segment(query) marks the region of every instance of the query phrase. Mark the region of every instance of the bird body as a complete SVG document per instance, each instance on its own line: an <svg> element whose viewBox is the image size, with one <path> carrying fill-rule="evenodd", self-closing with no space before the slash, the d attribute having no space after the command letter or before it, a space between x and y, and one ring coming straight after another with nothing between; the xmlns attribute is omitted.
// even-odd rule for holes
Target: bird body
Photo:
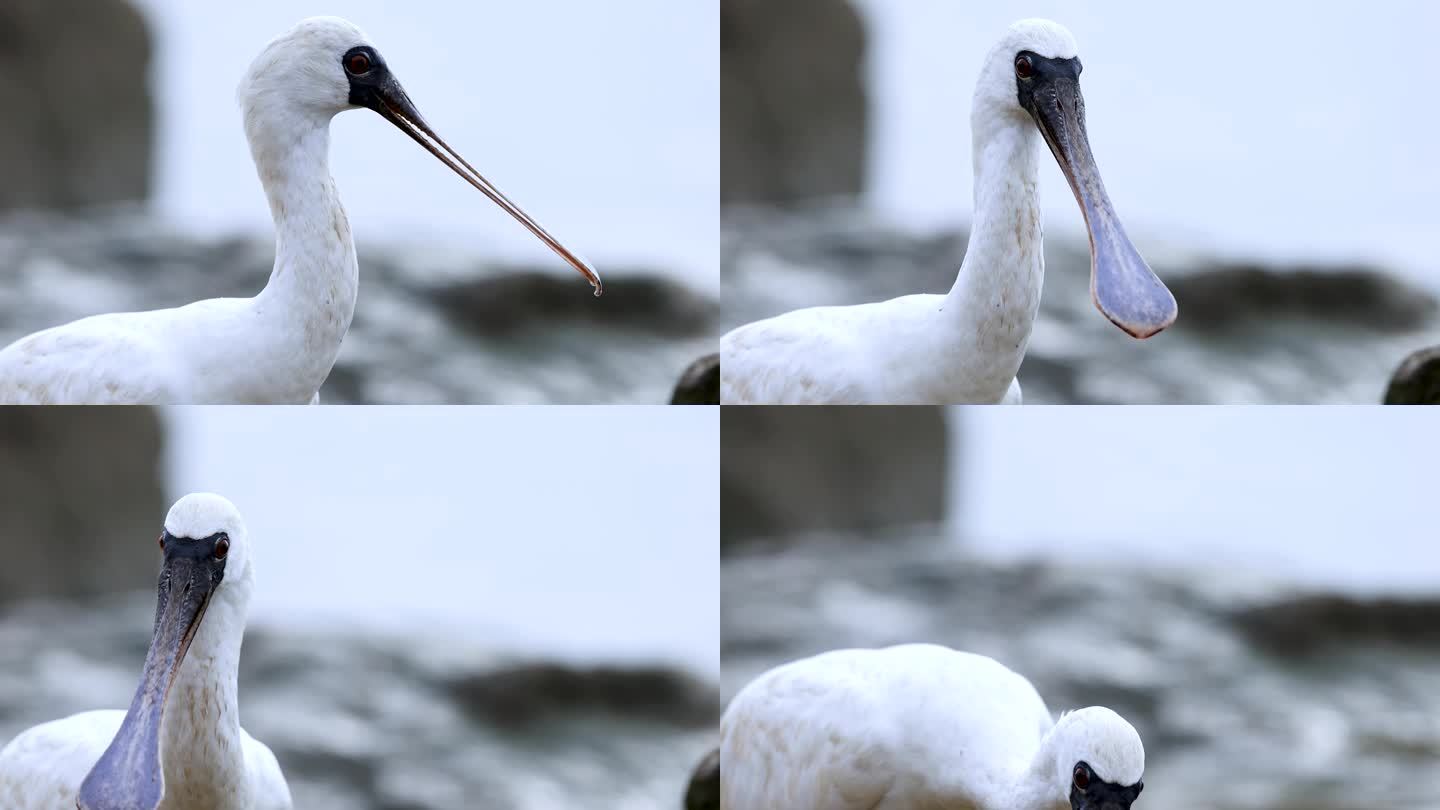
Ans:
<svg viewBox="0 0 1440 810"><path fill-rule="evenodd" d="M253 299L208 299L177 308L136 313L116 313L94 316L31 335L0 352L0 404L305 404L317 400L319 389L329 374L354 310L354 273L350 285L338 280L329 286L349 293L337 306L311 306L307 300L269 289Z"/></svg>
<svg viewBox="0 0 1440 810"><path fill-rule="evenodd" d="M1021 296L994 311L998 329L983 335L947 309L947 295L914 294L863 306L828 306L801 310L751 324L722 338L722 402L726 404L869 404L1000 403L1021 396L1015 378L1031 331L1023 312L1033 305ZM958 348L982 342L994 344L996 352L967 352ZM857 373L858 369L886 369L886 374ZM1032 302L1038 307L1038 291Z"/></svg>
<svg viewBox="0 0 1440 810"><path fill-rule="evenodd" d="M0 807L10 810L96 810L292 810L290 792L273 753L239 726L238 666L247 608L253 586L253 571L245 527L236 508L220 496L195 493L179 500L168 515L161 546L165 549L154 634L132 705L128 711L89 711L29 728L0 750Z"/></svg>
<svg viewBox="0 0 1440 810"><path fill-rule="evenodd" d="M721 337L721 401L726 404L1020 404L1017 377L1038 312L1044 276L1043 230L1038 201L1039 142L1046 141L1069 179L1091 231L1093 298L1105 315L1134 337L1149 337L1174 321L1174 300L1128 242L1111 207L1090 154L1078 86L1079 63L1073 36L1050 21L1027 20L1014 24L986 58L973 98L971 115L975 210L967 252L949 293L912 295L870 304L802 309L739 327Z"/></svg>
<svg viewBox="0 0 1440 810"><path fill-rule="evenodd" d="M741 690L724 713L721 725L721 793L723 810L1071 810L1071 770L1083 763L1098 774L1096 785L1112 781L1124 786L1138 785L1144 753L1134 729L1109 710L1092 706L1053 721L1041 697L1027 680L992 659L935 645L911 644L876 650L839 650L771 669Z"/></svg>

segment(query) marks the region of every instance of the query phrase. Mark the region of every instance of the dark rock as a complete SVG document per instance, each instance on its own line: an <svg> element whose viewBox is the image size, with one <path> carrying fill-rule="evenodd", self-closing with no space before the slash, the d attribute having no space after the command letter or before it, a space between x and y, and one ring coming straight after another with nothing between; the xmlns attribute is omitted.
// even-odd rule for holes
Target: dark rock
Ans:
<svg viewBox="0 0 1440 810"><path fill-rule="evenodd" d="M676 385L670 404L675 405L720 405L720 370L719 353L714 353L698 359L685 369Z"/></svg>
<svg viewBox="0 0 1440 810"><path fill-rule="evenodd" d="M446 690L471 716L486 723L517 731L529 729L551 718L583 712L606 713L687 728L714 726L718 716L718 696L713 687L671 669L610 667L579 668L553 663L532 663L458 676L447 683Z"/></svg>
<svg viewBox="0 0 1440 810"><path fill-rule="evenodd" d="M361 290L355 316L333 371L320 393L323 404L517 403L664 403L672 396L677 370L718 346L718 298L676 282L632 272L612 276L606 296L597 300L579 275L517 268L513 279L507 266L414 245L404 247L369 244L361 251ZM0 347L33 332L99 313L157 309L215 297L256 295L266 283L274 258L273 236L202 238L176 231L173 224L137 211L95 212L87 217L29 210L0 216ZM436 279L477 278L447 287Z"/></svg>
<svg viewBox="0 0 1440 810"><path fill-rule="evenodd" d="M697 766L693 773L687 789L684 805L685 810L720 810L720 756L718 748L709 753Z"/></svg>
<svg viewBox="0 0 1440 810"><path fill-rule="evenodd" d="M470 279L430 290L429 298L464 330L485 337L504 337L528 328L552 329L559 323L591 323L658 335L685 337L702 335L712 330L718 314L716 303L671 280L653 276L636 275L613 278L607 285L607 292L597 300L581 278L542 272L516 270Z"/></svg>
<svg viewBox="0 0 1440 810"><path fill-rule="evenodd" d="M1180 305L1185 328L1211 330L1241 328L1270 319L1286 317L1304 318L1395 332L1411 331L1429 323L1438 309L1434 297L1378 270L1364 267L1339 267L1331 269L1308 267L1263 267L1251 264L1224 265L1199 273L1177 277L1168 282Z"/></svg>
<svg viewBox="0 0 1440 810"><path fill-rule="evenodd" d="M161 478L162 432L158 414L150 408L0 408L0 558L0 601L38 595L81 596L130 590L138 583L153 582L157 569L153 538L159 535L167 506Z"/></svg>
<svg viewBox="0 0 1440 810"><path fill-rule="evenodd" d="M934 407L746 407L722 408L721 531L723 546L780 535L827 530L864 531L902 525L938 522L945 517L948 492L949 439L944 412Z"/></svg>
<svg viewBox="0 0 1440 810"><path fill-rule="evenodd" d="M1359 642L1440 647L1440 600L1387 597L1383 598L1367 598L1330 594L1315 594L1298 596L1239 610L1233 617L1238 629L1256 644L1271 652L1287 654L1307 653L1336 647L1349 648Z"/></svg>
<svg viewBox="0 0 1440 810"><path fill-rule="evenodd" d="M1334 777L1315 773L1315 757L1297 754L1297 743L1323 724L1324 744L1347 773L1391 774L1400 788L1370 806L1419 807L1440 788L1440 743L1432 719L1439 716L1440 608L1435 597L1370 604L1326 597L1301 599L1247 573L1273 570L1264 555L1299 540L1289 536L1255 553L1196 559L1196 565L1125 562L1122 554L1027 554L1028 560L1001 562L934 539L929 529L876 542L788 548L780 558L755 554L725 560L722 573L723 696L732 696L755 676L777 665L828 649L883 646L918 639L984 653L1027 677L1054 712L1105 704L1136 725L1155 768L1138 809L1188 806L1188 796L1205 794L1207 807L1252 810L1350 810L1350 797L1336 796ZM1270 640L1312 639L1311 655L1288 654ZM1217 772L1245 774L1245 785L1211 778ZM1265 797L1254 798L1254 785L1274 786ZM919 588L910 587L918 570L927 572ZM1256 633L1244 625L1263 623L1270 632ZM1245 605L1265 604L1245 620Z"/></svg>
<svg viewBox="0 0 1440 810"><path fill-rule="evenodd" d="M1045 241L1046 273L1037 325L1018 376L1027 404L1083 403L1087 404L1375 402L1402 356L1419 346L1440 345L1440 321L1434 292L1423 282L1369 267L1219 262L1207 259L1155 261L1155 268L1179 300L1180 314L1176 325L1150 340L1136 341L1124 335L1094 309L1089 288L1090 256L1087 242L1052 236ZM722 219L723 330L804 307L859 304L920 292L943 293L951 287L966 246L965 233L949 229L918 236L854 205L835 201L810 206L729 208Z"/></svg>
<svg viewBox="0 0 1440 810"><path fill-rule="evenodd" d="M1416 351L1407 357L1396 370L1390 380L1384 399L1384 405L1440 405L1440 345Z"/></svg>
<svg viewBox="0 0 1440 810"><path fill-rule="evenodd" d="M720 6L722 203L783 203L818 197L858 194L864 185L868 111L862 73L866 47L864 26L855 8L846 0L723 0Z"/></svg>
<svg viewBox="0 0 1440 810"><path fill-rule="evenodd" d="M150 34L138 10L125 0L8 0L0 5L0 109L7 111L0 137L0 210L31 208L72 210L86 206L146 199L150 192L155 114L148 82L152 49Z"/></svg>
<svg viewBox="0 0 1440 810"><path fill-rule="evenodd" d="M450 661L467 660L474 673L505 655L463 632L353 633L355 624L296 622L281 615L274 620L254 619L246 631L239 676L245 728L275 752L298 807L310 810L529 810L538 807L576 808L673 807L684 788L687 771L714 745L719 696L714 682L691 689L666 687L662 676L644 676L627 686L627 700L659 681L655 702L678 698L677 716L694 718L694 726L667 722L665 708L646 707L625 715L604 709L619 701L583 700L542 675L536 687L556 696L557 703L547 712L543 697L528 693L521 674L490 682L504 687L495 699L518 698L539 725L521 732L475 720L469 693L453 693ZM29 726L81 711L129 704L151 635L156 595L150 591L77 600L32 599L0 611L0 746ZM672 682L683 683L692 675L678 671ZM480 690L488 681L477 676L469 681Z"/></svg>

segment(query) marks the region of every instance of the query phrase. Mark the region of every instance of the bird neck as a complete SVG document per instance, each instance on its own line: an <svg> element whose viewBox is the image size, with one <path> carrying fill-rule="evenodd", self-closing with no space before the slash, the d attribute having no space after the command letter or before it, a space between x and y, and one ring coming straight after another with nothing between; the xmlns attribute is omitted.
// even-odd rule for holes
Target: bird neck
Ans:
<svg viewBox="0 0 1440 810"><path fill-rule="evenodd" d="M245 615L245 597L235 591L212 599L167 696L163 718L160 751L165 783L165 807L248 808L250 788L246 773L238 711L238 667Z"/></svg>
<svg viewBox="0 0 1440 810"><path fill-rule="evenodd" d="M1059 723L1046 733L1027 768L1009 794L1013 799L1007 810L1070 810L1070 804L1063 790L1057 790L1056 783L1057 764L1060 760L1061 735Z"/></svg>
<svg viewBox="0 0 1440 810"><path fill-rule="evenodd" d="M358 264L350 228L329 170L329 117L317 114L270 117L267 110L245 110L246 135L272 214L276 232L276 259L266 288L252 300L251 314L257 320L253 327L264 336L254 349L274 357L255 358L257 367L290 372L290 377L314 382L307 395L317 390L328 375L353 317L358 288Z"/></svg>
<svg viewBox="0 0 1440 810"><path fill-rule="evenodd" d="M974 214L965 257L944 307L945 315L975 351L991 357L1012 359L1017 371L1037 315L1043 278L1041 223L1037 197L1037 158L1038 136L1032 123L1011 115L994 115L973 118Z"/></svg>

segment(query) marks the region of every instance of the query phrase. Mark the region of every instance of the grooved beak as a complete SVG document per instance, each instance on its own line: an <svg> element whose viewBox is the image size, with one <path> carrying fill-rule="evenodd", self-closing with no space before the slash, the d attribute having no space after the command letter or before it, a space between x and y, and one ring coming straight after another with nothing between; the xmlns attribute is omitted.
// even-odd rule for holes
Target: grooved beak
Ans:
<svg viewBox="0 0 1440 810"><path fill-rule="evenodd" d="M202 557L168 555L162 570L155 626L139 684L117 734L82 783L77 800L78 810L154 810L164 797L164 776L161 762L160 737L167 696L207 608L217 579L212 574L213 564Z"/></svg>
<svg viewBox="0 0 1440 810"><path fill-rule="evenodd" d="M1051 79L1045 87L1037 88L1030 111L1070 185L1086 221L1092 256L1091 292L1094 305L1113 323L1135 338L1148 338L1170 326L1177 318L1178 308L1173 295L1149 267L1128 238L1114 210L1094 161L1086 131L1083 98L1077 81L1067 77Z"/></svg>
<svg viewBox="0 0 1440 810"><path fill-rule="evenodd" d="M380 114L412 138L469 183L483 193L523 225L590 282L597 298L604 292L603 283L598 273L589 263L567 248L455 152L428 126L393 75L388 75L370 90L366 105Z"/></svg>

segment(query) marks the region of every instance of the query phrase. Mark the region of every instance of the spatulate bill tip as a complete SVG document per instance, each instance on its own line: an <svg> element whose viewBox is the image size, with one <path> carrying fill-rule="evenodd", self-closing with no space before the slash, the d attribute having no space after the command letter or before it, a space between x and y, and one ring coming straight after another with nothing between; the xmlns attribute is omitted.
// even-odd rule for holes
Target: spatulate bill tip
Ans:
<svg viewBox="0 0 1440 810"><path fill-rule="evenodd" d="M1158 323L1123 323L1112 318L1112 323L1114 323L1131 337L1140 340L1148 339L1166 329L1173 321Z"/></svg>
<svg viewBox="0 0 1440 810"><path fill-rule="evenodd" d="M1173 300L1157 302L1158 306L1152 309L1132 310L1120 313L1116 308L1107 306L1101 299L1095 297L1094 302L1097 309L1112 323L1133 338L1142 340L1150 338L1171 326L1176 320L1178 313L1177 308Z"/></svg>
<svg viewBox="0 0 1440 810"><path fill-rule="evenodd" d="M1132 337L1142 340L1151 337L1172 325L1178 317L1178 306L1174 295L1133 249L1127 251L1101 254L1094 257L1091 280L1092 303L1107 319Z"/></svg>

